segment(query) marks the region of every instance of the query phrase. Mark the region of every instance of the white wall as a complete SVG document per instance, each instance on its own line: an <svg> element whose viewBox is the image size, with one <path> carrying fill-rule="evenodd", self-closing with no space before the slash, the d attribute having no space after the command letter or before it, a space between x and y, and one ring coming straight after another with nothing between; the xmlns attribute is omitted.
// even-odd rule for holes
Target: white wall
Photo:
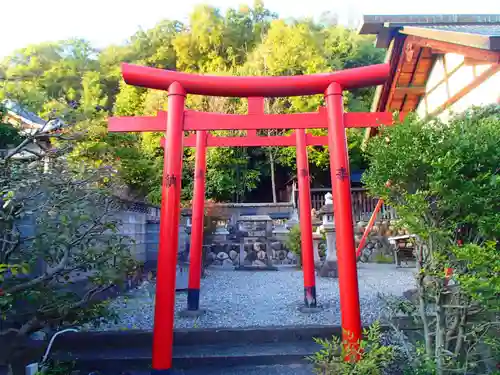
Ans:
<svg viewBox="0 0 500 375"><path fill-rule="evenodd" d="M465 87L473 82L478 77L493 65L490 63L476 63L472 64L468 63L464 64L464 56L453 53L448 53L438 57L432 69L426 84L426 94L421 100L416 111L420 117L424 117L434 112L449 99L458 93ZM497 72L485 81L452 104L445 110L438 115L442 120L446 121L452 113L456 113L461 112L474 105L484 105L498 102L500 95L500 72ZM446 73L448 73L448 78L446 79Z"/></svg>

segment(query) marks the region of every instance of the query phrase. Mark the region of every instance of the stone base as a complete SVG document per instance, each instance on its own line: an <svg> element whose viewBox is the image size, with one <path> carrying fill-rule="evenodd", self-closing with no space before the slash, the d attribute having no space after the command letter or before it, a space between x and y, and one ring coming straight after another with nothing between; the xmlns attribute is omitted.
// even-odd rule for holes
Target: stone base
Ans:
<svg viewBox="0 0 500 375"><path fill-rule="evenodd" d="M323 265L320 269L319 272L319 276L321 277L334 278L338 278L338 266L337 261L325 261Z"/></svg>
<svg viewBox="0 0 500 375"><path fill-rule="evenodd" d="M206 311L202 309L197 309L199 310L183 310L178 313L180 317L192 318L199 317L205 314Z"/></svg>
<svg viewBox="0 0 500 375"><path fill-rule="evenodd" d="M298 310L302 313L309 314L314 313L318 313L323 311L323 308L320 306L312 307L300 306Z"/></svg>

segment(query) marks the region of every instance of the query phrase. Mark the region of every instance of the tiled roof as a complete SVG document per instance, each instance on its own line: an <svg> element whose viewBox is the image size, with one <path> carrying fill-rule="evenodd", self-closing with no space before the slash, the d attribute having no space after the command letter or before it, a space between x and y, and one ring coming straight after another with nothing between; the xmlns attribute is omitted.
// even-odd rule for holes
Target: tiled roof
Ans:
<svg viewBox="0 0 500 375"><path fill-rule="evenodd" d="M46 123L45 122L42 118L39 117L35 114L23 108L21 105L14 101L7 99L2 104L7 110L12 112L20 117L21 117L28 120L34 124L42 125Z"/></svg>
<svg viewBox="0 0 500 375"><path fill-rule="evenodd" d="M59 119L55 119L51 121L46 125L46 121L35 114L29 111L24 108L18 103L9 99L7 99L2 102L3 107L8 111L22 119L28 124L29 122L33 129L38 129L45 125L44 129L44 133L48 132L65 127L67 125Z"/></svg>
<svg viewBox="0 0 500 375"><path fill-rule="evenodd" d="M480 35L487 36L496 36L500 37L500 24L482 25L457 25L450 24L446 25L418 25L418 27L438 30L443 31L447 31L464 33Z"/></svg>
<svg viewBox="0 0 500 375"><path fill-rule="evenodd" d="M497 51L500 50L500 14L475 15L470 14L468 15L370 15L364 16L364 21L359 31L362 34L373 34L377 35L377 47L387 48L394 37L399 34L413 35L419 37L487 50Z"/></svg>

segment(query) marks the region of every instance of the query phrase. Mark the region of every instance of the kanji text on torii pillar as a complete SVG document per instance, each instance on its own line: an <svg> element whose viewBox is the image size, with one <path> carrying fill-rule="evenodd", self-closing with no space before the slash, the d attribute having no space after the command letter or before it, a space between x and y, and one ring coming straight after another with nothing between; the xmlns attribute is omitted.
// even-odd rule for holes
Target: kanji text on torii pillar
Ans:
<svg viewBox="0 0 500 375"><path fill-rule="evenodd" d="M330 152L330 167L335 210L334 214L338 236L337 248L342 326L349 344L355 347L361 336L361 325L351 203L348 157L344 130L348 127L370 127L392 123L392 115L388 113L344 113L342 91L351 89L382 84L390 74L387 63L329 73L288 77L238 77L197 75L126 64L122 64L122 73L126 84L168 91L168 112L159 112L156 117L119 117L109 119L109 131L132 132L165 131L165 145L160 228L153 348L152 374L170 374L172 369L172 353L175 298L175 277L177 256L183 147L196 147L195 185L193 204L193 218L188 310L195 311L199 309L199 297L206 161L205 156L206 147L257 146L296 146L300 190L299 207L310 207L309 173L306 145L328 145ZM326 107L317 112L285 115L263 114L263 97L310 95L325 94ZM187 94L249 98L249 115L231 115L185 110L185 98ZM315 308L317 302L313 258L310 209L301 209L300 213L301 235L304 275L304 308ZM296 134L285 136L257 136L257 129L293 129ZM246 130L248 135L239 137L215 137L206 132L212 130ZM314 137L305 133L305 129L328 128L328 136ZM183 131L196 131L197 135L184 138Z"/></svg>

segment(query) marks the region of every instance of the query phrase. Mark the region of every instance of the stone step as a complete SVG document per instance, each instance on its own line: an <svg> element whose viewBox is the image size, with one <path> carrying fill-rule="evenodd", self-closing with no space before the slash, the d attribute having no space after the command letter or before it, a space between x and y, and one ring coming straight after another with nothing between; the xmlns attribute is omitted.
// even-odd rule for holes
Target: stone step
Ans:
<svg viewBox="0 0 500 375"><path fill-rule="evenodd" d="M190 329L178 329L174 331L174 343L175 347L197 345L216 345L222 343L228 346L232 344L290 343L297 342L312 342L314 338L328 338L341 335L341 327L335 326L305 325L306 326L238 328L204 329L200 328ZM85 351L89 349L102 351L111 350L129 349L133 348L151 350L152 342L152 331L128 330L130 331L108 331L67 333L58 337L55 341L53 350L68 351Z"/></svg>
<svg viewBox="0 0 500 375"><path fill-rule="evenodd" d="M173 359L173 367L177 370L202 370L205 375L209 369L215 374L219 373L224 374L223 369L231 369L238 365L247 368L243 374L264 374L263 369L258 372L251 372L260 366L265 366L268 371L275 365L285 366L292 369L294 364L301 371L296 374L305 374L304 369L311 369L306 358L316 352L320 348L314 341L304 341L289 343L269 343L253 345L246 344L230 345L225 344L213 345L181 346L174 348ZM109 350L101 351L91 350L68 353L58 352L52 357L66 361L75 361L77 369L85 373L92 371L98 371L105 375L118 375L125 371L147 371L151 365L151 351L144 349L124 349L120 350ZM197 372L185 372L186 375L194 374ZM237 374L231 371L226 374Z"/></svg>
<svg viewBox="0 0 500 375"><path fill-rule="evenodd" d="M256 366L239 366L228 368L195 369L187 370L176 370L173 375L312 375L313 371L312 366L308 364L291 364L289 365L278 365ZM126 374L129 375L150 375L150 372L145 372L141 371L139 372L133 371ZM102 375L108 375L107 373Z"/></svg>

